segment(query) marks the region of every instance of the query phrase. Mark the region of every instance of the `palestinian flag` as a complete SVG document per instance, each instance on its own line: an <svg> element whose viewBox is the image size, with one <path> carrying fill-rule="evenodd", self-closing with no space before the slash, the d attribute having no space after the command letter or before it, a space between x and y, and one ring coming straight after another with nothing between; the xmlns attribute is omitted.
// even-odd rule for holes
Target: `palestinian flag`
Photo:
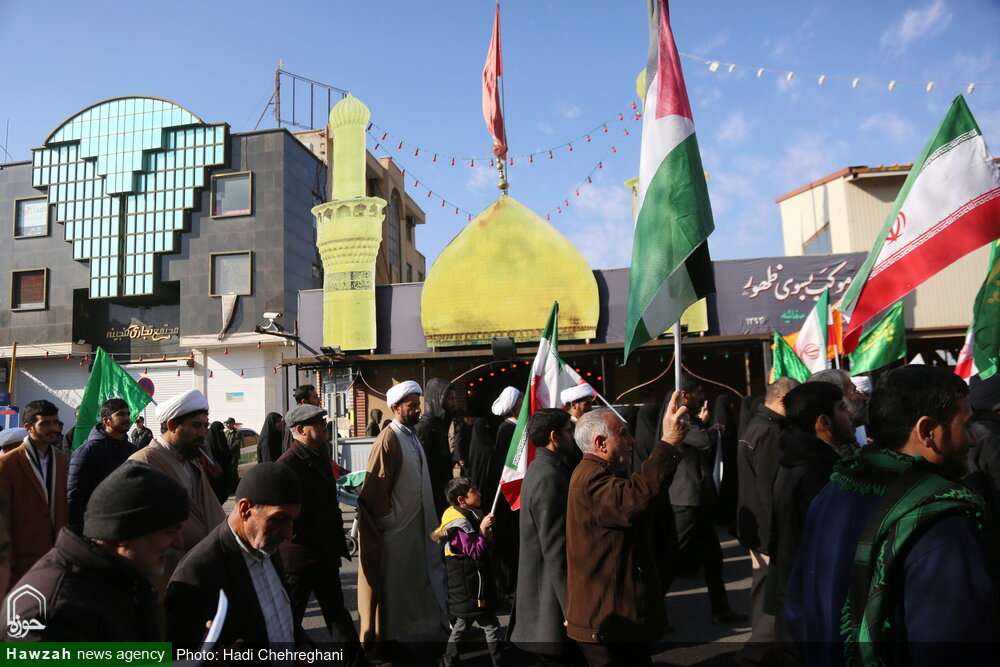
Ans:
<svg viewBox="0 0 1000 667"><path fill-rule="evenodd" d="M561 407L559 395L563 389L586 382L571 367L563 363L558 354L558 303L554 303L536 353L518 419L501 476L500 487L512 510L518 510L520 505L520 488L528 466L535 457L535 446L527 440L526 425L531 414L540 409Z"/></svg>
<svg viewBox="0 0 1000 667"><path fill-rule="evenodd" d="M665 0L656 0L652 7L649 58L645 77L646 87L636 209L638 213L634 233L626 327L625 359L636 348L661 334L678 321L687 307L716 290L707 241L714 228L708 192L678 54L669 23L669 11Z"/></svg>
<svg viewBox="0 0 1000 667"><path fill-rule="evenodd" d="M955 372L967 380L978 373L982 379L988 379L996 373L1000 364L1000 296L1000 240L996 240L992 245L987 276L975 299L973 317Z"/></svg>
<svg viewBox="0 0 1000 667"><path fill-rule="evenodd" d="M979 129L963 98L960 94L953 102L946 116L913 166L869 256L845 294L839 308L849 319L844 336L854 342L867 321L935 274L975 249L1000 237L1000 173Z"/></svg>
<svg viewBox="0 0 1000 667"><path fill-rule="evenodd" d="M829 291L825 290L820 296L815 306L807 317L796 339L793 349L811 373L826 369L828 366L827 362L829 298Z"/></svg>

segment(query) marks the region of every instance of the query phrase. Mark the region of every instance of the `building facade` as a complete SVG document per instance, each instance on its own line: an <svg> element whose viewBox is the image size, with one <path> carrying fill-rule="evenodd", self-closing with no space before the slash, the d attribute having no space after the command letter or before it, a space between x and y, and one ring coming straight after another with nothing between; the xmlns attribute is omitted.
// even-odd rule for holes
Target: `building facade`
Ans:
<svg viewBox="0 0 1000 667"><path fill-rule="evenodd" d="M233 134L226 123L207 123L176 103L149 97L125 97L100 102L71 116L35 149L31 161L0 164L0 272L9 286L0 292L0 368L11 380L14 406L42 398L55 401L67 425L80 402L94 352L101 346L135 377L151 380L154 402L190 388L202 389L210 401L213 421L231 417L257 430L267 412L287 409L290 388L315 378L282 365L283 358L297 355L290 339L256 331L260 328L294 336L299 319L298 292L323 286L323 271L316 245L316 224L311 209L329 198L328 164L285 128ZM372 186L386 189L414 220L424 214L405 197L401 177L391 183L391 169L373 175ZM405 277L405 256L421 278L424 267L400 222L400 259L387 278ZM150 404L146 421L155 422Z"/></svg>

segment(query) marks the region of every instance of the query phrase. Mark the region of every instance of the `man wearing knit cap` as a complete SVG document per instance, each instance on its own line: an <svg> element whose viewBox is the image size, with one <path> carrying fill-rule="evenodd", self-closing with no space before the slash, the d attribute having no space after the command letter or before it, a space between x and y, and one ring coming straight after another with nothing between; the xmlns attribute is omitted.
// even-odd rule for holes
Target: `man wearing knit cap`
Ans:
<svg viewBox="0 0 1000 667"><path fill-rule="evenodd" d="M560 394L560 400L564 407L571 416L573 422L575 423L586 413L591 409L597 393L590 384L584 382L565 389Z"/></svg>
<svg viewBox="0 0 1000 667"><path fill-rule="evenodd" d="M198 644L204 636L207 622L215 616L220 589L229 599L229 608L219 640L220 645L229 646L241 639L244 646L284 648L311 644L294 615L285 586L281 559L277 554L279 545L292 537L294 521L300 516L303 498L302 488L294 472L287 466L276 463L263 463L252 467L239 483L236 492L236 504L229 517L189 551L177 567L168 586L164 601L167 624L167 639L177 645L190 646Z"/></svg>
<svg viewBox="0 0 1000 667"><path fill-rule="evenodd" d="M144 462L159 470L180 484L187 494L190 512L182 527L185 550L194 546L225 519L225 515L196 456L208 429L208 402L199 390L189 390L173 397L157 406L156 415L160 425L160 432L149 445L132 455L129 460ZM162 574L152 580L161 595L184 551L171 555Z"/></svg>
<svg viewBox="0 0 1000 667"><path fill-rule="evenodd" d="M188 513L187 495L177 482L147 464L129 462L116 469L96 487L87 505L82 535L69 528L62 529L53 548L16 584L2 606L3 641L58 641L145 642L161 640L157 614L156 594L149 579L163 571L170 553L183 547L181 525Z"/></svg>
<svg viewBox="0 0 1000 667"><path fill-rule="evenodd" d="M294 474L302 489L301 514L296 518L289 540L281 545L281 558L285 568L295 623L301 622L311 593L320 605L327 628L335 642L344 648L346 662L351 663L360 649L358 635L352 619L345 607L339 574L341 559L349 557L331 460L325 447L327 428L326 410L307 402L298 404L286 412L284 419L294 438L291 448L279 457L277 462Z"/></svg>
<svg viewBox="0 0 1000 667"><path fill-rule="evenodd" d="M385 647L384 642L444 642L448 632L447 594L444 569L439 547L427 537L437 525L426 459L413 429L420 417L421 387L414 381L405 381L390 388L385 397L395 419L379 435L372 447L366 468L366 480L359 498L360 552L358 603L362 644L377 656Z"/></svg>

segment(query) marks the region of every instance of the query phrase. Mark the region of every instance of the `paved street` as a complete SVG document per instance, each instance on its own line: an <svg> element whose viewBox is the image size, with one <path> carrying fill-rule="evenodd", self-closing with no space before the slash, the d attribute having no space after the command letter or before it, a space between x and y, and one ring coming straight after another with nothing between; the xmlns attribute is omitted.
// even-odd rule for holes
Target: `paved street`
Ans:
<svg viewBox="0 0 1000 667"><path fill-rule="evenodd" d="M749 626L713 626L710 621L710 611L703 577L699 574L696 578L679 579L666 599L666 606L670 621L676 628L675 632L665 637L654 659L657 664L716 666L732 664L733 654L749 636ZM737 611L746 612L749 606L750 562L747 553L721 528L719 532L724 554L727 588L730 592L730 603ZM340 573L346 604L357 622L357 564L353 561L344 565ZM319 608L313 600L305 613L304 626L315 641L330 641ZM487 667L490 663L482 643L478 651L474 641L468 652L463 653L463 664L479 667ZM353 516L353 509L342 506L345 511L345 529L349 529ZM506 627L509 616L501 615L501 623ZM483 642L482 635L477 632L478 641Z"/></svg>

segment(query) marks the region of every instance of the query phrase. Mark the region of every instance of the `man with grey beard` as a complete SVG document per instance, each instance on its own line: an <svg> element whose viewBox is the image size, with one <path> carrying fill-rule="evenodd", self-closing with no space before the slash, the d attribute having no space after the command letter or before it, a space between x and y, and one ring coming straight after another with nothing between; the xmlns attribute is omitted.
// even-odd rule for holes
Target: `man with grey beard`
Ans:
<svg viewBox="0 0 1000 667"><path fill-rule="evenodd" d="M309 647L310 642L299 624L295 620L280 558L277 554L279 545L292 537L294 523L302 510L303 492L297 476L289 466L266 461L251 468L241 480L236 491L236 503L227 520L191 549L178 566L168 586L164 601L167 624L167 639L177 646L195 647L203 638L207 621L214 617L220 590L225 593L231 603L219 639L219 645L229 646L239 641L246 647L267 648Z"/></svg>
<svg viewBox="0 0 1000 667"><path fill-rule="evenodd" d="M180 484L187 494L191 513L181 526L185 549L193 547L225 519L225 515L209 483L207 476L196 459L208 427L208 402L199 390L190 390L173 397L157 406L156 415L160 425L160 432L149 445L133 454L129 460L146 463L162 472ZM184 551L169 558L162 574L153 579L154 587L162 594Z"/></svg>
<svg viewBox="0 0 1000 667"><path fill-rule="evenodd" d="M161 641L156 598L150 579L161 574L171 553L182 548L181 525L188 513L187 495L177 482L151 467L141 463L127 462L108 475L96 488L90 498L85 512L82 533L70 528L62 528L53 548L36 563L15 586L3 604L2 641L25 641L154 642Z"/></svg>

